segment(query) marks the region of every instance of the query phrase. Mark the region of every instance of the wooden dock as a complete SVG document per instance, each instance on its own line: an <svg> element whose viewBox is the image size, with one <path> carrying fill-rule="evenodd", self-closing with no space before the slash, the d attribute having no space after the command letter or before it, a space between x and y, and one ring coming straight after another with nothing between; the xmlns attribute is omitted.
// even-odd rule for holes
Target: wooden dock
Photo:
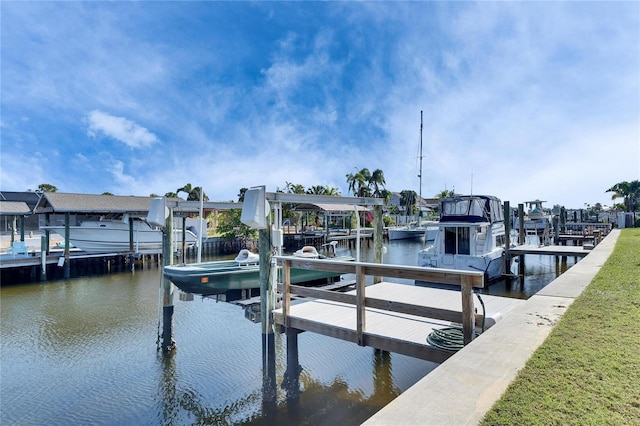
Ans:
<svg viewBox="0 0 640 426"><path fill-rule="evenodd" d="M509 249L509 254L513 256L530 254L541 255L570 256L583 257L590 253L589 246L586 245L582 246L575 246L553 245L548 246L528 245L521 245Z"/></svg>
<svg viewBox="0 0 640 426"><path fill-rule="evenodd" d="M277 259L283 263L284 276L282 309L273 310L274 322L283 327L285 331L309 331L375 348L441 363L454 353L429 344L426 339L433 330L461 324L464 331L465 343L470 343L482 322L482 306L472 292L472 288L482 288L484 283L483 273L396 265L385 265L357 262L344 262L301 260L281 256ZM288 279L287 269L292 267L337 271L347 273L356 273L356 290L343 293L291 285ZM520 304L521 300L485 295L481 295L487 314L495 320ZM364 286L365 276L380 276L418 280L451 285L457 291L386 282ZM308 299L292 303L291 298L294 294Z"/></svg>
<svg viewBox="0 0 640 426"><path fill-rule="evenodd" d="M441 320L394 311L366 307L366 329L364 333L364 345L388 351L441 363L454 353L434 348L427 341L427 336L434 330L452 326L454 322ZM319 299L310 299L292 304L288 318L290 327L300 330L310 331L352 342L358 343L356 305ZM367 298L378 300L389 306L414 305L416 312L427 312L431 309L446 309L452 311L461 310L461 300L460 293L456 291L385 282L367 286ZM521 304L523 300L481 294L489 318L487 322L491 324L498 318ZM476 331L480 331L482 307L476 297L474 305L479 314L476 319ZM274 310L275 324L284 325L282 309ZM355 297L356 290L345 293Z"/></svg>

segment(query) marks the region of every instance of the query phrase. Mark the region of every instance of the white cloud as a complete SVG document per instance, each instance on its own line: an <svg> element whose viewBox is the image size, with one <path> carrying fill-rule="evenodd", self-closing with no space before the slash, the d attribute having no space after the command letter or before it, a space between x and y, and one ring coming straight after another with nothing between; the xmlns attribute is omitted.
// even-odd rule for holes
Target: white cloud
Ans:
<svg viewBox="0 0 640 426"><path fill-rule="evenodd" d="M87 133L90 137L95 137L101 134L119 141L125 144L131 148L144 148L158 142L158 138L152 133L145 128L123 117L117 117L94 109L87 117L89 125Z"/></svg>
<svg viewBox="0 0 640 426"><path fill-rule="evenodd" d="M125 165L122 161L116 160L109 166L109 171L115 179L118 188L137 188L137 183L135 178L125 173L124 170Z"/></svg>
<svg viewBox="0 0 640 426"><path fill-rule="evenodd" d="M188 8L160 7L151 12L127 3L109 4L82 2L56 5L37 3L6 8L2 37L11 41L3 51L3 154L36 145L48 159L58 149L62 159L47 164L47 181L65 190L127 194L165 193L189 182L204 188L213 199L233 199L241 187L264 184L272 191L286 183L340 186L346 196L345 175L355 168L383 169L389 190L418 189L417 156L420 109L425 111L423 195L430 196L446 188L468 192L472 175L474 192L492 193L514 203L537 197L572 207L609 200L603 189L619 181L640 178L638 56L637 7L627 4L554 2L494 3L341 3L337 9L315 2L274 9L271 4L257 3L245 11L256 20L251 28L207 24L218 12L201 3L197 17ZM159 143L163 148L140 156L122 154L122 144L139 149ZM172 24L177 10L194 25L189 33ZM309 22L288 20L302 11L309 12ZM85 134L103 139L100 144L86 144ZM85 127L77 129L77 116L86 116ZM631 153L621 154L626 146L635 147ZM257 23L269 17L268 27ZM2 171L6 183L13 178ZM146 25L134 26L142 17Z"/></svg>

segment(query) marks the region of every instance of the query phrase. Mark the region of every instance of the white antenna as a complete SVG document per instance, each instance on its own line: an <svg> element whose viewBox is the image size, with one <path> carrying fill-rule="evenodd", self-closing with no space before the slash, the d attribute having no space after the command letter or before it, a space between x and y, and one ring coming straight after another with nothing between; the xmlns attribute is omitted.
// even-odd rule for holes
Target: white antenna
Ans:
<svg viewBox="0 0 640 426"><path fill-rule="evenodd" d="M473 173L471 173L471 182L470 195L473 195Z"/></svg>

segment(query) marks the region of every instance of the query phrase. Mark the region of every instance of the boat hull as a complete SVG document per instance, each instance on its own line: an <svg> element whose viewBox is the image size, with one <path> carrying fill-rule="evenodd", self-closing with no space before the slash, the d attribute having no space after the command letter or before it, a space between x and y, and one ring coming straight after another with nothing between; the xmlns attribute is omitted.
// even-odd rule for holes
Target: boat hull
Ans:
<svg viewBox="0 0 640 426"><path fill-rule="evenodd" d="M439 229L439 225L437 221L424 221L414 224L387 228L388 239L391 241L394 240L410 239L425 240L426 242L433 241L437 235Z"/></svg>
<svg viewBox="0 0 640 426"><path fill-rule="evenodd" d="M390 241L397 240L409 239L416 240L424 240L426 229L410 228L388 228L388 238Z"/></svg>
<svg viewBox="0 0 640 426"><path fill-rule="evenodd" d="M233 290L246 290L260 287L259 264L240 265L234 261L216 261L182 265L167 266L163 267L163 275L181 290L188 293L199 294L204 296L218 294ZM326 271L319 271L291 268L291 283L299 284L339 277L342 273ZM351 258L334 258L334 260L354 260Z"/></svg>
<svg viewBox="0 0 640 426"><path fill-rule="evenodd" d="M504 249L498 249L481 256L457 255L446 255L432 254L425 250L420 251L418 255L418 266L471 271L480 271L485 273L485 282L491 282L502 278L507 271L506 258Z"/></svg>
<svg viewBox="0 0 640 426"><path fill-rule="evenodd" d="M118 221L105 222L101 221L85 222L80 226L69 226L69 241L75 247L89 253L119 253L131 251L129 224ZM161 230L151 228L147 223L136 221L133 228L133 251L137 253L151 254L162 253L163 238ZM197 242L197 236L190 231L185 231L186 243L189 247ZM54 231L61 236L65 237L65 226L48 226L42 228ZM177 247L181 247L183 234L181 230L174 230L174 241Z"/></svg>

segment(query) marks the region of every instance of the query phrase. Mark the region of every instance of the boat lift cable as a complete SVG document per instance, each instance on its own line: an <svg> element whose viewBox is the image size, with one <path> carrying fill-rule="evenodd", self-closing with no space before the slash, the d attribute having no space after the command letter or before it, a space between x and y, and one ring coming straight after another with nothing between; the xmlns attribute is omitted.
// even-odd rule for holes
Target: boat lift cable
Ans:
<svg viewBox="0 0 640 426"><path fill-rule="evenodd" d="M431 345L450 352L456 352L464 347L463 331L462 327L456 326L452 326L434 330L427 336L427 342ZM484 332L486 315L484 303L478 292L475 293L478 298L482 307L482 332ZM480 335L476 332L474 338Z"/></svg>

